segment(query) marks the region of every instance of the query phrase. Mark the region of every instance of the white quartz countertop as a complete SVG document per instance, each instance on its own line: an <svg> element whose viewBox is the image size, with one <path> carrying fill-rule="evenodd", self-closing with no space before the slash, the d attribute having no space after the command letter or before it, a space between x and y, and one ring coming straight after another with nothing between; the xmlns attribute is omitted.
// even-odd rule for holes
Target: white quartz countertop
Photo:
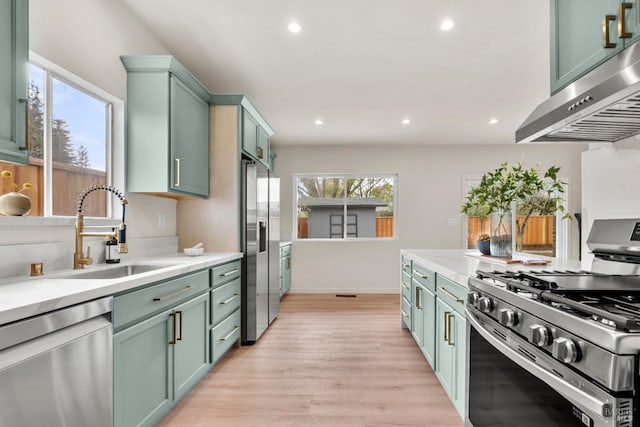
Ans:
<svg viewBox="0 0 640 427"><path fill-rule="evenodd" d="M581 270L581 265L580 261L574 260L554 260L549 264L540 266L524 265L521 263L511 264L507 264L484 257L477 251L460 249L402 249L400 254L408 257L429 269L457 283L466 287L467 283L469 277L474 275L477 270L491 271L498 270L502 271L515 270L529 270L527 271L556 269L559 270Z"/></svg>
<svg viewBox="0 0 640 427"><path fill-rule="evenodd" d="M280 247L282 247L287 246L292 244L292 242L290 241L280 241Z"/></svg>
<svg viewBox="0 0 640 427"><path fill-rule="evenodd" d="M0 325L65 307L128 290L154 282L221 264L241 258L243 253L206 253L201 256L191 257L178 253L148 258L140 258L122 263L110 265L91 266L82 270L57 271L49 275L34 277L17 277L0 280ZM90 271L97 271L129 264L163 266L158 269L130 276L113 279L68 279L72 275Z"/></svg>

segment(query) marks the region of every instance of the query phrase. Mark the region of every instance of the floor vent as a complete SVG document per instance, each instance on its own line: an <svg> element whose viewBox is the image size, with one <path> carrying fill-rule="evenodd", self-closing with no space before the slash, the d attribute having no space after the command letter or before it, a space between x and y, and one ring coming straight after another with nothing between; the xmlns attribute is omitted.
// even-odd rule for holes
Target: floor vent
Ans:
<svg viewBox="0 0 640 427"><path fill-rule="evenodd" d="M336 294L336 297L353 298L354 298L358 295L352 294Z"/></svg>

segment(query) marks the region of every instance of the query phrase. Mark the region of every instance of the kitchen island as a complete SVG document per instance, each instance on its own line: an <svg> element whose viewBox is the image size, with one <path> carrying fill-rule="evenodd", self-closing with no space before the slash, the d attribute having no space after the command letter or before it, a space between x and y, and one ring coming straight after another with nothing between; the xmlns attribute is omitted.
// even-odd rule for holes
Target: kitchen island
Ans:
<svg viewBox="0 0 640 427"><path fill-rule="evenodd" d="M461 417L465 419L466 357L466 328L465 305L468 279L477 271L550 270L581 270L580 261L566 260L553 260L547 265L525 265L521 263L507 264L498 260L485 257L476 251L449 249L402 249L401 254L401 269L400 273L401 295L401 326L409 329L420 350L440 381L443 388L453 403Z"/></svg>

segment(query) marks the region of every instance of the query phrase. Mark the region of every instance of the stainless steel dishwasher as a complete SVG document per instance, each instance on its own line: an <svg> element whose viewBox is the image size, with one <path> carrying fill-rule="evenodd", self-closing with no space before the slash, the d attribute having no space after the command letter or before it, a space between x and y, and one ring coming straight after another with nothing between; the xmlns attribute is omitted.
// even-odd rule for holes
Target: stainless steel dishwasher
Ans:
<svg viewBox="0 0 640 427"><path fill-rule="evenodd" d="M0 326L0 427L62 426L69 427L103 426L113 427L113 397L112 326L111 319L112 297L107 297Z"/></svg>

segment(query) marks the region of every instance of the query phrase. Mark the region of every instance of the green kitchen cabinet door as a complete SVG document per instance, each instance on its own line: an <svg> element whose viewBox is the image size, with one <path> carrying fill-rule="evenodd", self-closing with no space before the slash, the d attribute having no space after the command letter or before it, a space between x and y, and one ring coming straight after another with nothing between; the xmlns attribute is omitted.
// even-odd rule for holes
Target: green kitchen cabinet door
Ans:
<svg viewBox="0 0 640 427"><path fill-rule="evenodd" d="M29 159L27 143L28 72L28 0L0 0L0 145L0 160L13 163L27 164Z"/></svg>
<svg viewBox="0 0 640 427"><path fill-rule="evenodd" d="M175 192L184 192L208 197L209 191L209 106L176 77L171 76L171 105L170 109L171 125L171 187Z"/></svg>
<svg viewBox="0 0 640 427"><path fill-rule="evenodd" d="M173 318L170 311L166 311L114 334L114 427L151 426L173 405L173 349L169 343L173 335Z"/></svg>
<svg viewBox="0 0 640 427"><path fill-rule="evenodd" d="M447 395L453 400L455 394L456 356L455 352L456 348L454 344L457 337L452 337L450 331L455 329L452 325L455 320L455 311L447 304L439 298L436 298L436 374Z"/></svg>
<svg viewBox="0 0 640 427"><path fill-rule="evenodd" d="M285 257L281 256L280 256L279 260L280 268L280 278L279 282L280 290L280 296L282 297L285 293L285 286L286 288L285 279L285 269L286 271Z"/></svg>
<svg viewBox="0 0 640 427"><path fill-rule="evenodd" d="M291 256L289 255L284 258L284 293L288 293L290 291L291 287Z"/></svg>
<svg viewBox="0 0 640 427"><path fill-rule="evenodd" d="M209 294L205 293L176 307L174 313L178 329L176 343L173 347L174 355L174 399L178 401L207 373L210 367L209 360Z"/></svg>
<svg viewBox="0 0 640 427"><path fill-rule="evenodd" d="M244 152L257 160L258 158L258 132L259 126L257 122L246 109L243 109L242 120L242 148Z"/></svg>
<svg viewBox="0 0 640 427"><path fill-rule="evenodd" d="M550 60L551 94L555 93L625 48L625 40L618 37L618 9L620 4L620 0L550 0ZM607 15L616 19L608 23L610 47L603 47L604 36L603 21ZM638 10L634 0L632 10L627 10L626 15L637 17ZM637 22L637 18L633 18L624 21L630 23Z"/></svg>
<svg viewBox="0 0 640 427"><path fill-rule="evenodd" d="M270 168L271 164L270 141L269 136L265 130L261 127L258 127L257 138L256 146L257 144L256 153L259 161L269 168Z"/></svg>
<svg viewBox="0 0 640 427"><path fill-rule="evenodd" d="M436 295L429 290L423 287L422 292L423 299L422 306L423 328L423 333L422 350L425 357L433 369L435 369L436 335L435 337L436 319Z"/></svg>
<svg viewBox="0 0 640 427"><path fill-rule="evenodd" d="M423 320L423 311L424 295L423 288L414 278L412 281L412 294L413 298L412 305L412 336L420 348L423 344L423 329L424 325Z"/></svg>
<svg viewBox="0 0 640 427"><path fill-rule="evenodd" d="M625 31L629 37L624 39L625 48L629 47L632 44L640 40L640 0L633 0L629 1L623 1L620 3L626 5L624 12Z"/></svg>

